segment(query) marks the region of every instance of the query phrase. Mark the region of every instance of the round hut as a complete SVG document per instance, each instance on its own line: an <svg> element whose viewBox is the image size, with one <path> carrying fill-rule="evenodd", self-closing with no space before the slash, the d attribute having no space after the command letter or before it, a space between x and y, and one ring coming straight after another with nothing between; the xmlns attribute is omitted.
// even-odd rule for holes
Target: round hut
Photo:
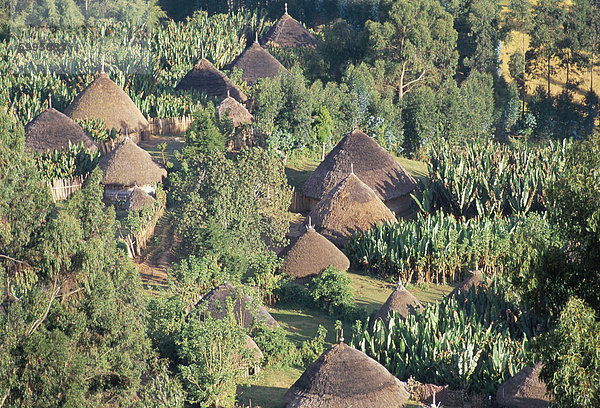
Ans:
<svg viewBox="0 0 600 408"><path fill-rule="evenodd" d="M25 148L31 151L43 153L47 151L60 150L64 148L68 148L69 144L74 145L82 144L87 149L91 151L97 151L97 145L88 135L79 124L64 114L53 108L49 108L37 116L25 126Z"/></svg>
<svg viewBox="0 0 600 408"><path fill-rule="evenodd" d="M233 313L236 320L241 326L248 328L257 321L263 321L269 327L278 327L279 325L271 315L267 311L267 310L248 295L243 293L230 284L226 283L217 287L204 296L197 304L206 308L203 312L204 316L210 315L213 319L224 319L227 315L227 301L232 302L233 308Z"/></svg>
<svg viewBox="0 0 600 408"><path fill-rule="evenodd" d="M350 266L350 262L344 253L322 235L315 231L314 227L308 226L306 232L300 236L287 253L284 259L282 270L287 275L300 279L305 279L319 274L328 267L332 266L341 271L346 271Z"/></svg>
<svg viewBox="0 0 600 408"><path fill-rule="evenodd" d="M448 296L453 296L460 292L467 293L472 286L478 287L484 283L484 277L481 271L475 270L470 272L470 276L464 280L452 290Z"/></svg>
<svg viewBox="0 0 600 408"><path fill-rule="evenodd" d="M167 176L166 170L156 163L148 153L136 145L131 139L127 138L119 146L105 155L100 161L98 166L103 172L103 176L102 183L105 189L104 196L108 201L123 200L129 199L136 186L141 188L147 193L151 194L155 192L155 184L161 182L163 178Z"/></svg>
<svg viewBox="0 0 600 408"><path fill-rule="evenodd" d="M281 71L287 71L280 62L260 46L257 39L252 45L244 50L228 67L229 71L236 68L240 69L242 72L241 78L250 85L254 85L260 78L274 77Z"/></svg>
<svg viewBox="0 0 600 408"><path fill-rule="evenodd" d="M401 382L384 367L376 361L360 351L350 347L340 341L322 354L315 362L311 364L287 392L284 397L285 408L394 408L405 407L409 397L406 385Z"/></svg>
<svg viewBox="0 0 600 408"><path fill-rule="evenodd" d="M549 406L550 398L547 394L546 386L539 376L542 366L541 362L532 367L525 367L514 376L507 380L498 390L496 394L496 401L500 407L509 408L545 408Z"/></svg>
<svg viewBox="0 0 600 408"><path fill-rule="evenodd" d="M373 325L379 318L386 324L388 323L391 311L395 311L404 319L411 313L419 313L423 308L422 303L400 283L399 283L375 316L373 320Z"/></svg>
<svg viewBox="0 0 600 408"><path fill-rule="evenodd" d="M102 71L97 78L85 88L82 92L77 95L65 111L65 114L73 119L78 119L83 120L102 119L109 130L113 128L123 136L127 135L137 143L141 140L142 134L148 129L148 122L128 95Z"/></svg>
<svg viewBox="0 0 600 408"><path fill-rule="evenodd" d="M355 174L374 191L381 200L395 213L400 217L412 214L412 201L410 194L417 186L416 181L399 163L396 159L375 141L360 130L356 129L344 137L324 159L303 185L302 192L309 200L310 210L350 172L352 167Z"/></svg>
<svg viewBox="0 0 600 408"><path fill-rule="evenodd" d="M153 197L148 194L145 190L136 186L131 193L128 198L125 204L125 210L130 211L139 211L146 207L153 208L156 201Z"/></svg>
<svg viewBox="0 0 600 408"><path fill-rule="evenodd" d="M317 45L317 41L311 33L300 23L288 14L287 3L285 5L285 13L271 28L261 42L263 46L273 46L287 48L299 48L303 47L316 48Z"/></svg>
<svg viewBox="0 0 600 408"><path fill-rule="evenodd" d="M368 230L378 223L389 222L396 222L395 216L384 204L370 187L359 179L354 173L350 173L325 195L311 211L310 216L315 225L316 230L336 245L342 248L355 232Z"/></svg>
<svg viewBox="0 0 600 408"><path fill-rule="evenodd" d="M192 89L201 92L206 93L207 96L216 98L220 101L226 99L230 95L238 101L242 103L246 102L248 98L227 76L220 71L209 61L203 57L184 77L176 86L176 90L185 90Z"/></svg>

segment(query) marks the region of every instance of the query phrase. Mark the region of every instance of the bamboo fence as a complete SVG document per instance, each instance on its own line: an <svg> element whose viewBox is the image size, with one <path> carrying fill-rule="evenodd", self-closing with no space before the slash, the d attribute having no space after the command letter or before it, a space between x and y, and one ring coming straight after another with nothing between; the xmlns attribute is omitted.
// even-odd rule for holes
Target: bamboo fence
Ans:
<svg viewBox="0 0 600 408"><path fill-rule="evenodd" d="M124 237L122 237L126 244L129 258L134 258L141 255L142 250L146 248L148 242L153 236L158 221L162 216L166 205L162 202L146 225L141 228L138 232L130 233Z"/></svg>
<svg viewBox="0 0 600 408"><path fill-rule="evenodd" d="M88 175L83 175L68 179L64 179L56 178L51 181L48 181L48 185L51 191L52 197L55 203L59 201L68 199L72 195L77 191L81 190L82 187Z"/></svg>
<svg viewBox="0 0 600 408"><path fill-rule="evenodd" d="M310 199L300 192L294 187L292 191L292 196L291 203L289 209L290 212L300 213L306 211L310 209Z"/></svg>
<svg viewBox="0 0 600 408"><path fill-rule="evenodd" d="M184 117L172 118L147 118L149 125L145 133L151 135L179 135L185 133L188 129L193 120L192 116L182 116Z"/></svg>

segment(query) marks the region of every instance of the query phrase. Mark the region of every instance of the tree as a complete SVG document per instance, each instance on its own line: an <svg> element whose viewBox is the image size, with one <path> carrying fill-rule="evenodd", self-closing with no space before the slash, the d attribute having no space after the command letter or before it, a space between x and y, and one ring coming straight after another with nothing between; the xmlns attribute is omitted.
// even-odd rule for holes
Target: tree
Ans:
<svg viewBox="0 0 600 408"><path fill-rule="evenodd" d="M524 116L525 110L526 80L526 62L525 58L526 54L525 43L525 36L530 30L533 23L532 18L532 5L530 0L511 0L505 22L507 29L521 32L521 39L522 47L520 57L522 59L518 65L513 60L513 56L511 56L512 65L513 69L516 68L521 72L519 83L521 91L522 103L522 116ZM513 78L517 79L517 75L516 70L511 72Z"/></svg>
<svg viewBox="0 0 600 408"><path fill-rule="evenodd" d="M422 146L436 137L438 133L439 120L438 103L437 97L434 91L429 87L423 86L416 89L403 100L404 106L402 114L404 125L404 149L409 152L415 152Z"/></svg>
<svg viewBox="0 0 600 408"><path fill-rule="evenodd" d="M571 9L571 13L576 32L578 42L584 52L588 54L590 70L590 92L593 92L593 79L594 73L595 57L600 51L600 22L598 18L600 14L600 2L597 0L575 0Z"/></svg>
<svg viewBox="0 0 600 408"><path fill-rule="evenodd" d="M457 33L453 26L453 17L435 0L416 1L408 0L393 1L387 0L382 4L379 22L368 21L365 26L368 36L367 56L374 63L379 60L384 62L389 82L395 87L399 99L409 92L418 84L425 81L438 81L454 74L458 56L456 49Z"/></svg>
<svg viewBox="0 0 600 408"><path fill-rule="evenodd" d="M225 139L224 134L232 129L231 123L221 122L219 118L218 113L214 106L209 104L206 108L200 108L193 113L193 121L186 133L186 144L183 150L183 155L189 158L212 153L225 150Z"/></svg>

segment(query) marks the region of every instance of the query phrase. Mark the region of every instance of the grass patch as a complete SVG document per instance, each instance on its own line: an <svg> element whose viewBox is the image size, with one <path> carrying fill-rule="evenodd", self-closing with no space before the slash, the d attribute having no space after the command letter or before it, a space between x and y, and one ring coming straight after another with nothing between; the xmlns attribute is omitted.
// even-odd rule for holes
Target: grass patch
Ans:
<svg viewBox="0 0 600 408"><path fill-rule="evenodd" d="M237 391L237 401L247 406L259 406L263 408L283 408L283 398L286 392L301 375L303 371L301 369L289 367L269 367L261 372L258 376L250 379L247 384L239 385Z"/></svg>

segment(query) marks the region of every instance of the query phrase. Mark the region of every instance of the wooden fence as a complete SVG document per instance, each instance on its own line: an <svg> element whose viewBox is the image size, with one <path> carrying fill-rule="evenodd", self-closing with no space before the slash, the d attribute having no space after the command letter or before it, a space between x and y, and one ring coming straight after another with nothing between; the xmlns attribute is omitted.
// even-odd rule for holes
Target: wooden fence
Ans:
<svg viewBox="0 0 600 408"><path fill-rule="evenodd" d="M131 258L141 255L142 250L146 248L148 242L153 236L158 220L162 217L165 208L165 204L161 203L152 216L146 225L141 228L139 232L127 234L125 237L121 236L127 245L128 255Z"/></svg>
<svg viewBox="0 0 600 408"><path fill-rule="evenodd" d="M192 116L186 116L178 118L148 118L149 125L145 133L153 135L179 135L185 133L188 129L193 120Z"/></svg>
<svg viewBox="0 0 600 408"><path fill-rule="evenodd" d="M294 187L292 191L292 196L291 203L289 209L290 212L300 213L306 211L310 209L310 199L303 194Z"/></svg>
<svg viewBox="0 0 600 408"><path fill-rule="evenodd" d="M68 199L72 195L77 191L81 190L82 187L88 175L83 175L69 179L62 179L56 178L51 181L52 182L48 181L48 185L51 191L52 197L54 202Z"/></svg>

